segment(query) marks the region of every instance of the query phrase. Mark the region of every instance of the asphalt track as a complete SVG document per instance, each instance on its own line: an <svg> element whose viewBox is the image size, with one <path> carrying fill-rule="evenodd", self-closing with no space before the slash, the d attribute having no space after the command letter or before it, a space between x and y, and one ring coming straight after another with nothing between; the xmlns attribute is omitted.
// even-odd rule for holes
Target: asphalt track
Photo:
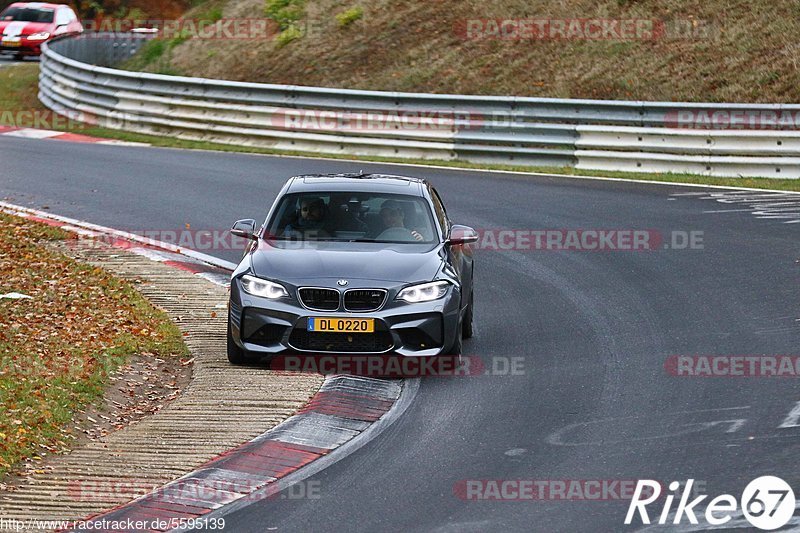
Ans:
<svg viewBox="0 0 800 533"><path fill-rule="evenodd" d="M38 62L38 59L33 59L27 58L21 61L13 59L13 56L6 54L0 54L0 68L11 65L18 64L25 62Z"/></svg>
<svg viewBox="0 0 800 533"><path fill-rule="evenodd" d="M726 492L738 497L750 479L773 474L800 488L800 427L780 428L799 399L798 378L691 378L670 376L663 367L670 355L800 355L800 328L797 289L800 278L800 224L755 217L751 208L700 199L695 188L439 170L371 164L128 147L118 147L0 138L0 196L14 203L125 230L166 229L225 229L237 218L261 218L287 176L309 172L380 171L426 177L440 190L453 220L482 229L648 229L669 236L672 231L702 231L703 249L587 252L580 251L476 250L476 337L465 343L465 352L491 363L521 356L524 367L522 375L422 379L416 398L402 417L370 443L310 479L320 497L293 498L289 495L257 502L226 517L229 531L490 531L613 531L641 529L643 525L623 527L626 501L464 501L454 490L465 480L631 480L646 478L668 482L699 479L712 497ZM239 259L234 249L209 252L230 261Z"/></svg>

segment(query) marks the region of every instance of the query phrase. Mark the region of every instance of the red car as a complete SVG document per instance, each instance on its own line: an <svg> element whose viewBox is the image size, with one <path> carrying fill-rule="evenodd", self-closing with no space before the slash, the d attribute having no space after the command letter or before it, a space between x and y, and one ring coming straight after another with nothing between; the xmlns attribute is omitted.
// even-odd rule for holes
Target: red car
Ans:
<svg viewBox="0 0 800 533"><path fill-rule="evenodd" d="M38 56L41 52L41 44L56 37L64 35L74 35L83 32L83 27L75 13L69 6L56 4L32 2L13 3L0 13L0 53L12 53L19 59L25 56Z"/></svg>

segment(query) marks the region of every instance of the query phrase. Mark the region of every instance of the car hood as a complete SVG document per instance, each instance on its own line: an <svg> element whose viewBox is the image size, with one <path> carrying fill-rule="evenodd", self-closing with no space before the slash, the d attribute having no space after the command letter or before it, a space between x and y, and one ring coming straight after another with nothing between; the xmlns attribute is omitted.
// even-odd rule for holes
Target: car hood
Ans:
<svg viewBox="0 0 800 533"><path fill-rule="evenodd" d="M21 21L4 21L0 23L0 33L5 36L13 37L22 36L28 36L37 33L47 31L51 31L52 24L50 23L27 22Z"/></svg>
<svg viewBox="0 0 800 533"><path fill-rule="evenodd" d="M254 275L271 279L282 280L295 284L324 279L373 280L403 283L432 280L442 266L441 244L407 244L308 242L274 241L260 240L256 249L249 254Z"/></svg>

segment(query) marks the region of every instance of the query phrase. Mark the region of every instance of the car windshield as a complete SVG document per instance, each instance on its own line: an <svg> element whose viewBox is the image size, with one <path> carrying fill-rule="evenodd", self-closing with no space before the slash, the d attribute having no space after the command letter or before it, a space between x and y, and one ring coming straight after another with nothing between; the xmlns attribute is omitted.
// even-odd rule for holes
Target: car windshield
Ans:
<svg viewBox="0 0 800 533"><path fill-rule="evenodd" d="M431 211L426 201L421 197L405 195L364 193L317 192L289 194L282 198L268 225L267 238L279 240L371 242L392 243L433 243L436 239Z"/></svg>
<svg viewBox="0 0 800 533"><path fill-rule="evenodd" d="M54 10L50 9L27 8L17 7L10 7L0 14L0 21L14 21L27 22L52 23L54 19Z"/></svg>

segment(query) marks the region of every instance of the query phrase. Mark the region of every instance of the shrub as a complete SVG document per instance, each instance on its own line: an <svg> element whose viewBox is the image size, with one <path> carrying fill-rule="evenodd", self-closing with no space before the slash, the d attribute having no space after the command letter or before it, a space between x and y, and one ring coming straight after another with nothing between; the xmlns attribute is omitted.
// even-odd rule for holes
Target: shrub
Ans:
<svg viewBox="0 0 800 533"><path fill-rule="evenodd" d="M340 28L344 28L359 20L363 17L363 10L360 6L356 6L336 15L335 17L337 21Z"/></svg>
<svg viewBox="0 0 800 533"><path fill-rule="evenodd" d="M295 25L291 25L285 29L277 35L276 40L278 48L285 46L291 42L302 37L303 33L299 27Z"/></svg>
<svg viewBox="0 0 800 533"><path fill-rule="evenodd" d="M275 21L283 31L288 30L298 22L305 14L305 0L266 0L265 15ZM293 40L298 37L294 37L289 40Z"/></svg>

